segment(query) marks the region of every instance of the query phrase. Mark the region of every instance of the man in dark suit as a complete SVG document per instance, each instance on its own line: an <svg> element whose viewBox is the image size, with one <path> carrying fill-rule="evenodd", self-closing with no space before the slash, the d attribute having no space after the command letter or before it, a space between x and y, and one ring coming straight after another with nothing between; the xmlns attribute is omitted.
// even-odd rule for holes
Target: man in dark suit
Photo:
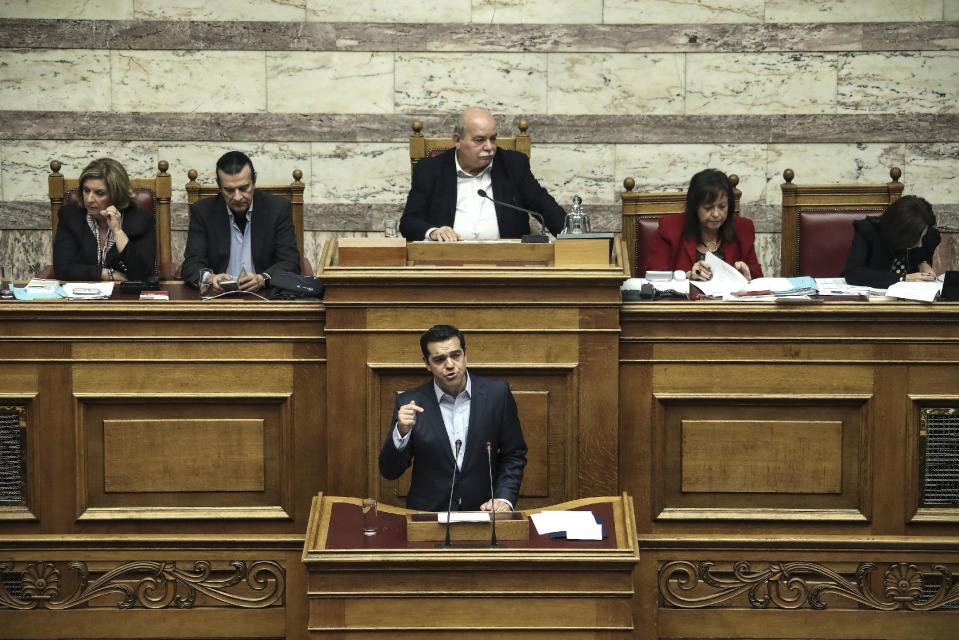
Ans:
<svg viewBox="0 0 959 640"><path fill-rule="evenodd" d="M429 511L446 511L449 502L451 481L455 463L458 470L452 504L455 510L510 511L516 504L526 462L527 447L521 430L514 398L506 382L468 374L465 338L460 330L448 325L436 325L421 336L420 345L427 368L433 376L433 380L398 397L389 434L382 447L379 459L380 473L388 479L398 478L415 461L407 503L408 508ZM487 444L490 448L493 479L493 494L491 498Z"/></svg>
<svg viewBox="0 0 959 640"><path fill-rule="evenodd" d="M463 112L454 129L453 137L454 148L436 156L423 159L413 168L412 185L400 223L401 234L409 241L426 239L444 241L508 238L518 238L530 232L528 215L478 196L477 191L483 188L491 198L530 210L540 214L554 235L562 230L565 220L565 212L538 182L531 172L529 160L523 153L497 148L497 128L495 118L485 109L474 107Z"/></svg>
<svg viewBox="0 0 959 640"><path fill-rule="evenodd" d="M187 284L217 293L222 292L220 281L236 279L240 290L257 291L267 286L272 275L282 272L299 273L300 260L294 228L290 200L255 189L256 173L249 157L238 151L230 151L217 161L216 174L220 193L214 197L200 200L190 206L190 222L181 276Z"/></svg>

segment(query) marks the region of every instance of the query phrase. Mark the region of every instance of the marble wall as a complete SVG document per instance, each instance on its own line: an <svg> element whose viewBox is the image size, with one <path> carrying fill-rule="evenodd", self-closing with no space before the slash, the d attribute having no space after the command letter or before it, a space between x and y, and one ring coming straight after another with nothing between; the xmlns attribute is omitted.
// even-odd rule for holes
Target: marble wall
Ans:
<svg viewBox="0 0 959 640"><path fill-rule="evenodd" d="M312 0L248 0L242 6L222 0L5 0L0 11L0 264L22 275L50 261L50 215L45 185L51 159L62 161L66 175L75 175L90 158L110 154L136 175L151 175L160 159L169 162L174 179L174 256L183 249L186 223L185 184L190 167L212 181L215 158L232 147L251 153L263 183L289 182L293 168L304 171L308 257L316 264L329 236L376 234L401 211L409 181L407 142L411 120L422 119L429 135L446 135L457 110L482 103L498 114L502 133L511 132L520 116L531 122L534 172L564 206L579 193L598 227L618 231L622 179L635 176L638 190L682 189L693 172L709 165L740 175L744 213L756 221L760 257L767 273L778 273L782 171L794 168L797 182L888 181L890 167L902 167L906 192L928 197L948 230L940 261L956 269L959 249L959 0L731 0L397 0L393 2Z"/></svg>

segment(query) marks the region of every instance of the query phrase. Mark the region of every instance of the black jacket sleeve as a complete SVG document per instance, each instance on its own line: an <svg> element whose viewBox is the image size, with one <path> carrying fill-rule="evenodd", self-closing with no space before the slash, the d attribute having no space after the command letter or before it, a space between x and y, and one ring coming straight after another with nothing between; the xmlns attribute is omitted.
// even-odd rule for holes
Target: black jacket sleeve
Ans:
<svg viewBox="0 0 959 640"><path fill-rule="evenodd" d="M506 384L502 418L497 445L496 472L494 484L494 498L508 500L515 507L518 501L519 493L526 464L528 448L522 433L516 403L508 384Z"/></svg>
<svg viewBox="0 0 959 640"><path fill-rule="evenodd" d="M435 226L444 226L430 223L430 211L433 199L438 195L434 193L438 177L439 159L424 159L415 165L412 172L411 186L400 222L400 231L402 236L410 241L416 241L423 240L428 229Z"/></svg>
<svg viewBox="0 0 959 640"><path fill-rule="evenodd" d="M61 280L74 281L100 281L102 269L97 258L96 240L86 223L85 212L78 205L66 204L59 209L59 221L53 244L53 263L55 277Z"/></svg>
<svg viewBox="0 0 959 640"><path fill-rule="evenodd" d="M382 476L389 480L394 480L402 475L412 464L413 456L413 440L412 436L403 450L398 450L393 442L393 431L398 419L398 409L409 400L402 393L397 399L384 443L383 443L379 457L379 468Z"/></svg>
<svg viewBox="0 0 959 640"><path fill-rule="evenodd" d="M276 222L273 230L274 245L272 253L273 262L267 266L256 265L259 272L266 272L273 276L282 272L300 273L300 258L293 221L291 202L285 198L276 197L270 200L279 203L276 213ZM257 232L254 212L254 234ZM254 256L255 263L258 256Z"/></svg>
<svg viewBox="0 0 959 640"><path fill-rule="evenodd" d="M208 246L210 234L209 226L209 217L205 214L204 207L199 207L199 202L190 205L189 224L184 258L181 268L181 279L190 286L197 287L200 275L203 270L210 268Z"/></svg>
<svg viewBox="0 0 959 640"><path fill-rule="evenodd" d="M130 280L143 280L149 277L156 271L156 238L155 219L153 215L139 208L131 207L123 213L123 228L128 237L128 243L122 252L118 252L115 245L107 255L106 266L122 271Z"/></svg>

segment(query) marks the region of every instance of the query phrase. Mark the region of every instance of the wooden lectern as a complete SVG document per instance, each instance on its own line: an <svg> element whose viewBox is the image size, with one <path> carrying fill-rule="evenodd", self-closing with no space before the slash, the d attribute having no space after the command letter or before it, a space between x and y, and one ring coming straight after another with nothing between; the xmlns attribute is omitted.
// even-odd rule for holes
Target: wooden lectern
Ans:
<svg viewBox="0 0 959 640"><path fill-rule="evenodd" d="M380 238L381 250L370 260L371 242L342 247L335 238L326 245L320 277L327 289L324 302L327 367L336 374L329 377L327 411L329 468L336 468L346 460L367 472L334 474L324 490L337 495L375 496L382 503L404 505L409 473L394 482L381 479L375 464L394 406L396 394L428 381L418 341L420 334L434 324L452 324L466 333L470 372L508 380L514 394L529 452L520 500L527 507L550 505L585 496L614 495L619 491L613 470L619 467L617 442L620 287L625 278L620 238L614 237L607 265L556 266L555 244L524 244L513 242L408 243L402 266L369 265L395 249L396 239Z"/></svg>
<svg viewBox="0 0 959 640"><path fill-rule="evenodd" d="M407 515L417 512L380 505L378 535L368 537L363 535L360 499L318 495L313 502L303 555L308 573L309 631L313 635L337 634L352 638L544 638L630 638L634 635L633 599L633 572L639 560L632 501L628 495L582 499L550 507L554 509L584 509L603 519L608 535L601 541L569 541L538 534L531 524L529 540L501 542L498 547L437 547L435 542L411 542L406 535ZM522 512L528 515L543 509Z"/></svg>

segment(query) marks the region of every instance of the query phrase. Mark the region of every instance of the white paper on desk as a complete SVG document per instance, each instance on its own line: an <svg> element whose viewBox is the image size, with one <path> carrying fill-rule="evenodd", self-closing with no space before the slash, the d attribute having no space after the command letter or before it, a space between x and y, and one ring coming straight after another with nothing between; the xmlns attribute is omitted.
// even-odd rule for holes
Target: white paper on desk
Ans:
<svg viewBox="0 0 959 640"><path fill-rule="evenodd" d="M602 526L593 519L591 523L584 523L571 528L567 528L566 533L567 540L602 540Z"/></svg>
<svg viewBox="0 0 959 640"><path fill-rule="evenodd" d="M712 278L707 281L696 281L692 283L706 295L712 297L721 297L726 294L744 289L748 283L744 276L736 269L711 253L705 253L705 260L712 272Z"/></svg>
<svg viewBox="0 0 959 640"><path fill-rule="evenodd" d="M901 281L891 285L886 292L887 297L902 299L929 302L933 302L941 290L943 283L938 281L928 282L914 282Z"/></svg>
<svg viewBox="0 0 959 640"><path fill-rule="evenodd" d="M67 298L75 300L86 299L109 299L112 295L114 287L114 282L93 282L85 283L81 282L65 283L62 288Z"/></svg>
<svg viewBox="0 0 959 640"><path fill-rule="evenodd" d="M589 531L589 526L596 526L596 521L591 511L544 511L530 516L537 531L541 535L563 531L567 532L567 538L571 530L575 532L582 531Z"/></svg>
<svg viewBox="0 0 959 640"><path fill-rule="evenodd" d="M490 522L489 513L481 511L475 511L457 512L455 511L450 513L450 523L481 522ZM447 521L447 512L441 512L437 514L437 522L445 524Z"/></svg>

